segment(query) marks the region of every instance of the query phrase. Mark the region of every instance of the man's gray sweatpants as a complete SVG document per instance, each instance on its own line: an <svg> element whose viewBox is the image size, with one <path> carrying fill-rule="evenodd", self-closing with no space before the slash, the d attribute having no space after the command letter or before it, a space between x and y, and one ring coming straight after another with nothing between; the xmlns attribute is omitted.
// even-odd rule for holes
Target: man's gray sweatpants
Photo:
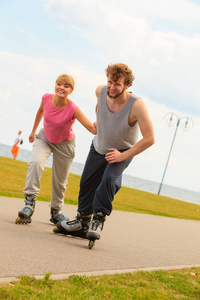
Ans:
<svg viewBox="0 0 200 300"><path fill-rule="evenodd" d="M35 136L35 139L32 152L31 159L28 165L26 181L25 187L23 190L25 196L29 199L37 197L40 190L40 180L44 170L44 166L45 162L52 152L53 156L52 175L52 186L51 207L57 210L61 210L63 205L64 199L64 195L66 190L67 180L72 162L75 155L75 137L69 141L64 141L60 143L54 144L49 142L46 138L43 129L41 129L38 135Z"/></svg>

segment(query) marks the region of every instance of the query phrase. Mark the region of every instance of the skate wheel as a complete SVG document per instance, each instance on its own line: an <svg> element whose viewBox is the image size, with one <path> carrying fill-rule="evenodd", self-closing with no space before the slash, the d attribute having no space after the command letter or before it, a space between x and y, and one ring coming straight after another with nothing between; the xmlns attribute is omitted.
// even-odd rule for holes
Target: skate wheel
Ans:
<svg viewBox="0 0 200 300"><path fill-rule="evenodd" d="M57 227L53 229L53 233L57 233L55 234L60 233L60 231Z"/></svg>
<svg viewBox="0 0 200 300"><path fill-rule="evenodd" d="M16 224L27 224L31 223L31 219L27 219L19 217L17 217L15 221Z"/></svg>
<svg viewBox="0 0 200 300"><path fill-rule="evenodd" d="M15 221L15 224L20 224L21 223L20 220L21 220L20 217L17 217Z"/></svg>
<svg viewBox="0 0 200 300"><path fill-rule="evenodd" d="M88 245L89 249L92 249L94 245L95 240L94 242L94 240L90 240Z"/></svg>

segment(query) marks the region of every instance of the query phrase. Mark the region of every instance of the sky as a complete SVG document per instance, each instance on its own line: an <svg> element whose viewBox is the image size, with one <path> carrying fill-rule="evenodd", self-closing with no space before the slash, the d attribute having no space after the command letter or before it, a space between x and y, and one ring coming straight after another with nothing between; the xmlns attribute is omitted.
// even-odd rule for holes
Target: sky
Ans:
<svg viewBox="0 0 200 300"><path fill-rule="evenodd" d="M106 84L107 80L105 70L109 64L121 62L126 64L132 69L135 79L130 91L142 98L146 105L154 127L156 143L144 152L136 156L125 172L126 174L160 183L165 169L170 149L178 120L180 121L175 138L164 180L165 184L200 192L200 101L199 97L200 61L200 0L150 0L97 0L9 0L5 1L0 0L0 22L1 26L0 37L0 143L12 146L17 134L18 130L22 130L24 140L23 149L31 150L33 145L28 142L28 137L32 129L35 116L41 102L42 95L46 93L54 93L55 81L60 74L66 73L74 77L76 85L70 99L75 102L91 121L95 121L95 107L96 103L95 90L98 85ZM76 120L74 127L76 138L76 151L75 162L84 163L92 140L92 135ZM172 126L168 126L171 112L174 116ZM184 124L188 117L188 130L184 130ZM39 130L44 125L40 122Z"/></svg>

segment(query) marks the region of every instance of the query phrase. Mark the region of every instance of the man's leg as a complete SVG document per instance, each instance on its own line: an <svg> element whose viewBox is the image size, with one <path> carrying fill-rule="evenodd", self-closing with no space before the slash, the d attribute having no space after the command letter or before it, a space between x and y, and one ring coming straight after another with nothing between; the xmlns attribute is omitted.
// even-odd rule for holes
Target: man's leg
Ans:
<svg viewBox="0 0 200 300"><path fill-rule="evenodd" d="M108 164L106 168L102 179L101 182L98 187L95 194L93 204L93 209L94 213L98 212L102 212L106 214L106 215L110 215L110 214L112 210L112 202L116 193L118 192L121 187L122 174L129 164L131 162L132 158L129 159L118 163Z"/></svg>
<svg viewBox="0 0 200 300"><path fill-rule="evenodd" d="M92 144L87 158L81 178L80 185L79 197L78 198L79 203L78 208L78 212L82 212L86 214L92 214L93 212L93 202L95 193L102 179L105 169L108 164L109 163L105 160L105 156L98 154L94 148L93 144Z"/></svg>
<svg viewBox="0 0 200 300"><path fill-rule="evenodd" d="M105 171L101 182L96 191L93 203L93 209L94 213L93 218L87 233L89 239L92 240L100 239L101 232L103 228L104 223L106 219L106 215L110 215L112 208L112 203L114 196L119 190L121 188L121 184L122 174L125 169L129 164L131 162L132 158L118 163L108 164Z"/></svg>
<svg viewBox="0 0 200 300"><path fill-rule="evenodd" d="M19 146L18 148L15 144L12 148L11 152L13 156L13 157L15 160L17 156L19 151Z"/></svg>
<svg viewBox="0 0 200 300"><path fill-rule="evenodd" d="M106 165L108 164L105 159L105 156L97 153L92 144L87 158L81 179L80 185L79 200L78 211L77 215L75 219L71 221L64 221L57 223L57 228L54 232L73 235L77 236L86 237L93 211L92 209L92 205L96 189L101 181Z"/></svg>

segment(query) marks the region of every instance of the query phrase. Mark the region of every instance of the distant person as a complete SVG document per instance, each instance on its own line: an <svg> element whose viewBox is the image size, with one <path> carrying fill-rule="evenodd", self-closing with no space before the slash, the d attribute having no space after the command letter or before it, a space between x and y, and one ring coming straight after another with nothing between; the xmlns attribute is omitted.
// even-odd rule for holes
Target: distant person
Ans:
<svg viewBox="0 0 200 300"><path fill-rule="evenodd" d="M22 131L19 131L18 133L18 137L17 137L11 150L12 156L13 154L13 159L16 159L17 158L20 146L23 142L22 135Z"/></svg>
<svg viewBox="0 0 200 300"><path fill-rule="evenodd" d="M97 134L94 138L84 168L81 179L78 201L78 212L75 220L58 222L57 227L54 232L89 238L92 243L89 247L93 244L94 240L99 239L106 216L110 215L112 211L112 203L115 195L121 187L122 173L128 166L134 157L144 151L154 143L154 133L152 124L144 102L140 98L126 90L132 85L134 78L131 70L127 65L119 63L111 65L106 69L107 81L107 86L98 86L96 90L97 102L96 110L97 116ZM141 139L137 141L139 129L142 135Z"/></svg>
<svg viewBox="0 0 200 300"><path fill-rule="evenodd" d="M96 134L96 127L91 123L77 106L77 105L68 98L74 89L74 80L70 75L62 74L57 79L55 85L55 94L45 94L43 95L41 104L36 115L32 131L29 137L29 142L34 143L32 152L31 159L28 165L25 188L23 190L25 197L25 207L18 213L19 217L16 219L16 223L30 223L35 207L36 198L40 189L40 179L43 173L45 161L53 153L52 178L51 214L50 221L55 224L60 221L69 219L63 215L61 211L64 201L64 196L66 189L67 179L69 174L69 170L75 155L75 135L73 129L73 125L76 119L89 131L94 134ZM44 129L43 127L36 136L36 131L43 116L44 118Z"/></svg>

